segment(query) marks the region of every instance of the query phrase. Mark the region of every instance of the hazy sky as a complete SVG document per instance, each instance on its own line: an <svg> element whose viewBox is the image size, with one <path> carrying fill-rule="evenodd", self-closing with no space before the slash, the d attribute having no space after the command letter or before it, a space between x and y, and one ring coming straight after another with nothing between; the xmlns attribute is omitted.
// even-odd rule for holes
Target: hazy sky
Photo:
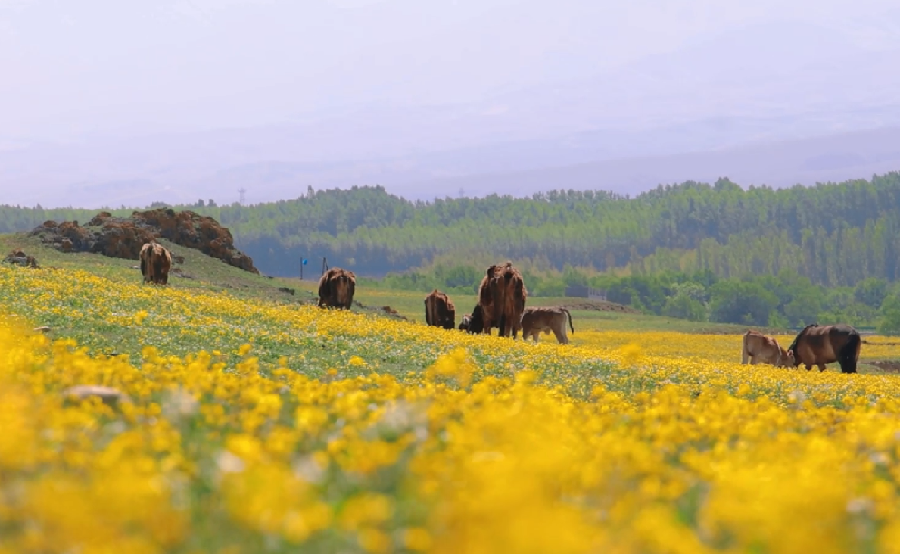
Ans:
<svg viewBox="0 0 900 554"><path fill-rule="evenodd" d="M199 0L0 0L0 140L73 137L97 133L134 134L289 122L327 110L369 103L412 105L478 101L498 92L539 84L572 81L649 54L670 51L702 36L745 23L800 19L835 28L862 46L876 50L900 44L900 12L891 0L755 0L751 2L712 0L632 0L616 2L589 0Z"/></svg>

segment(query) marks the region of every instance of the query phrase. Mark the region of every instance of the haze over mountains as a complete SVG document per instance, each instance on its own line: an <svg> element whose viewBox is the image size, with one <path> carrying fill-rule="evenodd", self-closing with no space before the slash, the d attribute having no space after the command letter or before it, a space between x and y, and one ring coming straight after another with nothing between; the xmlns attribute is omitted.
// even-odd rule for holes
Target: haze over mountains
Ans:
<svg viewBox="0 0 900 554"><path fill-rule="evenodd" d="M202 198L230 204L244 188L247 203L298 197L311 185L315 189L379 184L407 198L505 193L524 196L540 190L600 188L633 195L661 184L726 176L739 183L778 186L860 177L900 169L900 77L895 68L900 55L900 9L885 1L799 2L787 8L770 1L739 7L684 0L663 5L647 1L611 8L573 0L558 3L467 0L427 6L408 0L345 0L303 5L274 0L261 3L165 0L138 13L114 3L95 0L70 8L31 1L0 3L0 71L13 78L0 83L0 203L84 207L190 202Z"/></svg>

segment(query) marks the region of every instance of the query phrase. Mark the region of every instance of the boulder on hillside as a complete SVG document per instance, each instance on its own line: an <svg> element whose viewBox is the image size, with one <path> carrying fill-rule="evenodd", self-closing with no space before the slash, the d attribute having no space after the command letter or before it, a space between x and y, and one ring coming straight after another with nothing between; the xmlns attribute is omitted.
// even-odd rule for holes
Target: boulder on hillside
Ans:
<svg viewBox="0 0 900 554"><path fill-rule="evenodd" d="M205 254L220 259L233 266L258 274L259 272L254 266L251 258L235 248L232 235L228 229L222 226L212 217L202 216L188 209L177 213L169 207L132 213L132 219L143 221L146 226L159 229L161 236L177 244L191 248L198 249Z"/></svg>
<svg viewBox="0 0 900 554"><path fill-rule="evenodd" d="M17 249L11 252L4 258L3 262L19 265L26 267L37 268L38 264L36 258L33 256L27 255L23 250Z"/></svg>
<svg viewBox="0 0 900 554"><path fill-rule="evenodd" d="M95 226L83 227L74 222L57 223L49 220L29 233L40 237L43 242L63 252L85 252L100 253L107 256L128 259L138 259L141 246L158 236L153 230L136 226L132 221L120 219L116 220L104 220L101 227ZM90 222L97 223L96 218Z"/></svg>
<svg viewBox="0 0 900 554"><path fill-rule="evenodd" d="M250 257L235 248L231 233L214 219L188 210L177 212L168 208L133 212L128 218L113 217L109 212L100 212L83 227L74 222L59 223L48 221L34 229L30 234L41 237L42 242L64 252L92 252L125 259L138 259L141 246L154 239L165 238L178 245L199 250L205 254L219 259L228 264L253 273L259 274Z"/></svg>

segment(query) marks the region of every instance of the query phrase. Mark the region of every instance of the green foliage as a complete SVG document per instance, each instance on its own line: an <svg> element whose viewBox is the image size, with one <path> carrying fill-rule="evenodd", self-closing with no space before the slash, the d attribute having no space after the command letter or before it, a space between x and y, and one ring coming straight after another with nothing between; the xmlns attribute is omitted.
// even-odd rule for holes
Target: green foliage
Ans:
<svg viewBox="0 0 900 554"><path fill-rule="evenodd" d="M855 299L859 302L868 306L876 308L882 305L888 291L888 285L887 281L881 278L873 277L869 277L858 283L854 292Z"/></svg>
<svg viewBox="0 0 900 554"><path fill-rule="evenodd" d="M890 335L896 335L900 334L900 295L896 294L892 294L886 298L881 306L880 311L881 318L877 329L879 334Z"/></svg>
<svg viewBox="0 0 900 554"><path fill-rule="evenodd" d="M662 310L662 315L694 321L707 321L707 307L700 301L683 291L679 291L675 295L668 298Z"/></svg>
<svg viewBox="0 0 900 554"><path fill-rule="evenodd" d="M896 280L900 245L900 172L859 180L777 190L751 186L747 191L724 178L712 185L693 182L662 186L631 199L601 191L552 191L523 198L496 196L411 202L387 193L383 187L355 187L349 190L309 191L298 199L248 206L196 202L190 208L215 218L231 229L239 245L266 274L296 276L301 257L316 261L325 256L331 266L351 265L359 275L377 276L427 265L439 258L472 261L512 259L521 268L563 271L566 265L603 271L628 267L637 275L707 271L721 278L776 274L787 269L827 287L854 286L870 276L891 283ZM98 210L25 208L0 206L0 232L29 230L48 219L88 221ZM131 210L121 209L115 215L127 215ZM567 274L564 281L581 277ZM863 303L875 306L869 297Z"/></svg>
<svg viewBox="0 0 900 554"><path fill-rule="evenodd" d="M701 317L701 306L713 319L740 322L773 318L796 327L817 318L870 324L898 278L900 243L900 173L894 172L870 179L777 190L752 186L745 190L725 178L711 185L690 181L677 185L665 185L631 199L602 191L551 191L524 198L501 196L411 202L387 193L383 186L319 191L309 188L300 198L250 206L218 205L212 200L181 206L215 218L231 229L239 247L250 255L264 274L298 276L301 257L310 259L312 273L325 256L330 266L349 266L360 276L386 276L383 283L390 288L428 292L433 288L473 292L489 262L510 259L524 272L530 296L562 296L567 285L587 285L606 290L610 300L636 307L649 314L678 313L690 318ZM98 210L26 208L0 205L0 232L30 230L48 219L87 222ZM756 283L740 290L769 290L763 306L754 308L712 294L718 282L726 289L738 282ZM110 211L119 217L132 213L124 207ZM686 289L675 286L695 282L696 286Z"/></svg>
<svg viewBox="0 0 900 554"><path fill-rule="evenodd" d="M710 316L712 321L741 323L760 326L767 325L771 316L778 304L778 297L757 282L737 281L728 280L719 282L710 289Z"/></svg>

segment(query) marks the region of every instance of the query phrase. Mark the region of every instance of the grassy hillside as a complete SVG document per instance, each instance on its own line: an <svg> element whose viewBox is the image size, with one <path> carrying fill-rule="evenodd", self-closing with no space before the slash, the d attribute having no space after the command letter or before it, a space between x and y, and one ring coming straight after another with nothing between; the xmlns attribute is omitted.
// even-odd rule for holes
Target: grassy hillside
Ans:
<svg viewBox="0 0 900 554"><path fill-rule="evenodd" d="M229 266L196 250L187 248L162 240L163 244L175 255L184 256L184 264L173 264L174 271L170 274L170 283L180 290L203 292L227 292L237 297L258 299L286 305L314 303L317 298L317 281L254 275ZM570 308L576 330L599 330L603 329L675 331L697 333L744 333L746 326L689 321L681 319L639 314L632 311L609 311L610 304L567 297L531 297L527 305L544 306L566 306ZM85 253L65 254L42 245L38 239L20 234L0 235L0 253L8 252L15 248L20 248L37 257L41 266L69 271L78 269L118 281L140 284L141 278L137 260L126 260ZM389 306L410 321L424 323L424 294L418 291L399 291L381 287L370 281L357 288L355 299L363 307L355 306L353 311L383 315L382 306ZM475 293L467 297L451 296L457 307L457 323L463 313L470 313L477 300ZM282 288L294 289L294 295L278 290Z"/></svg>
<svg viewBox="0 0 900 554"><path fill-rule="evenodd" d="M0 414L6 430L0 439L0 540L12 552L96 551L103 547L158 553L233 552L492 552L497 551L586 553L631 543L640 552L696 551L704 544L779 553L788 537L803 537L804 544L846 544L873 552L888 530L860 536L859 522L881 530L886 508L850 515L845 506L868 488L881 491L876 507L900 502L892 476L900 462L885 456L886 472L873 469L869 450L857 455L860 440L873 444L900 431L895 377L792 371L736 365L739 335L693 335L655 331L579 331L574 345L529 344L442 330L374 315L322 310L303 304L305 289L292 296L276 291L283 284L186 253L185 274L168 287L144 286L129 262L88 255L62 255L4 236L0 247L26 247L42 261L40 270L0 265L0 309L17 316L0 320ZM103 384L130 396L116 405L63 403L62 389L73 384ZM366 300L414 310L421 294L392 295L372 290ZM813 501L787 535L777 532L796 497ZM875 338L864 354L882 359L900 354L900 347ZM23 329L47 323L55 343ZM709 537L700 522L714 522L724 535ZM616 516L597 520L598 505ZM754 477L764 467L767 480Z"/></svg>
<svg viewBox="0 0 900 554"><path fill-rule="evenodd" d="M265 552L359 553L554 552L577 554L611 550L634 552L796 551L798 543L825 552L887 552L899 530L892 515L900 504L900 464L895 445L900 428L899 378L866 363L858 376L739 365L740 336L650 330L653 319L627 315L593 324L585 315L570 346L544 340L538 345L433 328L368 312L323 310L307 305L309 284L258 277L185 250L184 276L164 288L142 284L132 262L91 255L61 255L6 235L0 247L24 247L42 262L39 269L0 265L0 468L0 550L27 554L110 551L175 554ZM105 385L127 395L116 402L76 401L63 392L77 384ZM373 305L393 303L412 315L423 295L367 290L361 298ZM900 343L872 336L862 350L865 361L900 359ZM49 335L31 331L34 325L50 325ZM295 296L276 289L294 284Z"/></svg>

